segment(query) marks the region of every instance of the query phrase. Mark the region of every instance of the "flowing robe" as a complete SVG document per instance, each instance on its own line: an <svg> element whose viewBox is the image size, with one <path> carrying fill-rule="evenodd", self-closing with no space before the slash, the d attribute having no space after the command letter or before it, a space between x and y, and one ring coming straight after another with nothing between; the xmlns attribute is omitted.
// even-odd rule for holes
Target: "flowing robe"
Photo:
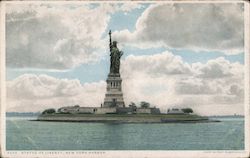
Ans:
<svg viewBox="0 0 250 158"><path fill-rule="evenodd" d="M113 74L118 73L119 73L120 65L120 59L123 53L121 52L123 51L119 51L119 49L117 47L113 46L111 47L110 60L110 73L115 73Z"/></svg>

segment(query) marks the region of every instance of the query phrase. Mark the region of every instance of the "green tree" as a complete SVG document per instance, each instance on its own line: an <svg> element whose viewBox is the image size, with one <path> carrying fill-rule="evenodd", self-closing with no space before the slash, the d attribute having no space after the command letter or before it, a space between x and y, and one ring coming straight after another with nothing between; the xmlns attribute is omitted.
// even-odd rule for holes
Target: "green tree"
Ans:
<svg viewBox="0 0 250 158"><path fill-rule="evenodd" d="M190 108L185 108L181 109L184 113L193 113L193 110Z"/></svg>
<svg viewBox="0 0 250 158"><path fill-rule="evenodd" d="M136 104L133 102L132 101L129 105L129 107L134 108L136 108Z"/></svg>
<svg viewBox="0 0 250 158"><path fill-rule="evenodd" d="M150 103L143 101L140 103L141 108L149 108L150 107Z"/></svg>
<svg viewBox="0 0 250 158"><path fill-rule="evenodd" d="M42 114L52 114L56 112L56 110L52 108L51 109L47 109L42 112Z"/></svg>

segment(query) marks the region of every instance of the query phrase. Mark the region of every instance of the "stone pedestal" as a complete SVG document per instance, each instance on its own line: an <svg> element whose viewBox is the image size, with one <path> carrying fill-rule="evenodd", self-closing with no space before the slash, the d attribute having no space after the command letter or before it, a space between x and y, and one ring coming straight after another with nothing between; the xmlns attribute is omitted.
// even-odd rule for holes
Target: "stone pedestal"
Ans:
<svg viewBox="0 0 250 158"><path fill-rule="evenodd" d="M114 74L110 73L108 76L107 81L106 79L107 85L107 90L105 96L103 107L125 107L124 100L123 101L122 84L122 80L120 76L120 74Z"/></svg>

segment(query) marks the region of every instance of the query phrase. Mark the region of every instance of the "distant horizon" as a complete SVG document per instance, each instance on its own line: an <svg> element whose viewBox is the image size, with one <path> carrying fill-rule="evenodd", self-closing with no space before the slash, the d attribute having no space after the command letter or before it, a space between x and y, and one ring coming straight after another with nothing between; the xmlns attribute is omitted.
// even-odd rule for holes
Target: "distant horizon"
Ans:
<svg viewBox="0 0 250 158"><path fill-rule="evenodd" d="M37 112L6 112L6 114L39 114L43 113L39 111ZM245 117L244 113L243 115L241 114L233 114L231 115L203 115L206 116L210 117L223 116L241 116Z"/></svg>

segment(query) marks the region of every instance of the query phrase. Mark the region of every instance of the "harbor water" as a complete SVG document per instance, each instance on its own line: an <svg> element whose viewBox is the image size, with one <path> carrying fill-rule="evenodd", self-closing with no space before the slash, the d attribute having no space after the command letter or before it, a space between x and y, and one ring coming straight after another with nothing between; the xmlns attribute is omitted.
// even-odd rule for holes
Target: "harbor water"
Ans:
<svg viewBox="0 0 250 158"><path fill-rule="evenodd" d="M94 123L50 122L29 121L36 118L24 117L6 117L6 150L244 150L244 117L218 118L222 122L210 123L185 123L155 124L116 124Z"/></svg>

